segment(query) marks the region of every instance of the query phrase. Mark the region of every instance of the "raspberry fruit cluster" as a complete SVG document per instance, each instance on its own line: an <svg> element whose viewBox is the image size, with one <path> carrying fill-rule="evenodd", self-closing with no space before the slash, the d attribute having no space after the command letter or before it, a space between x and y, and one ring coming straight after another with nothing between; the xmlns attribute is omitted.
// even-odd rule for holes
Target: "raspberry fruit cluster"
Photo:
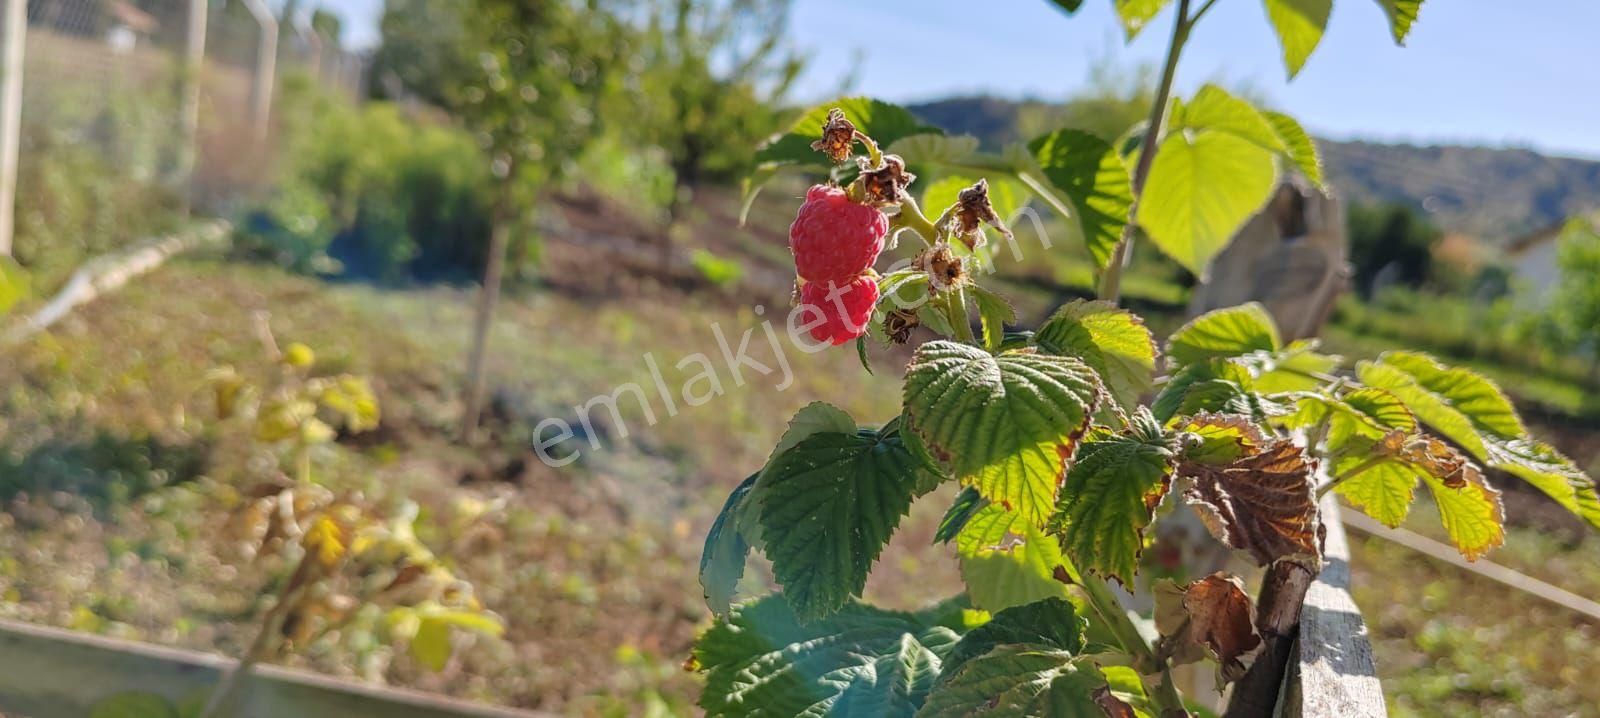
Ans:
<svg viewBox="0 0 1600 718"><path fill-rule="evenodd" d="M789 241L800 282L799 301L808 317L811 336L818 341L842 344L864 334L878 295L876 276L871 267L884 247L889 228L888 217L876 207L854 201L843 188L817 184L809 189L789 232Z"/></svg>

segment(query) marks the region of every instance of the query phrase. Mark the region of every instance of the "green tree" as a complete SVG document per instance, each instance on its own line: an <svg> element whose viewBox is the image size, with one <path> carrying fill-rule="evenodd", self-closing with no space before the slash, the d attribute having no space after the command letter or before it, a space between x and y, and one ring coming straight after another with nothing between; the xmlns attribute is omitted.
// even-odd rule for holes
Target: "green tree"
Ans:
<svg viewBox="0 0 1600 718"><path fill-rule="evenodd" d="M1392 265L1396 281L1415 288L1426 282L1432 274L1432 249L1441 232L1410 207L1402 204L1390 203L1379 205L1352 205L1347 212L1347 227L1350 243L1350 261L1354 265L1356 287L1365 296L1370 296L1379 273Z"/></svg>
<svg viewBox="0 0 1600 718"><path fill-rule="evenodd" d="M1560 277L1551 295L1544 323L1547 328L1544 333L1559 348L1586 352L1589 359L1591 379L1600 377L1600 284L1596 284L1596 277L1600 277L1600 229L1592 220L1575 217L1567 223L1559 238L1557 261Z"/></svg>
<svg viewBox="0 0 1600 718"><path fill-rule="evenodd" d="M768 134L777 119L775 110L804 66L803 58L786 44L790 0L717 0L710 2L660 0L651 5L650 18L640 37L642 67L646 68L639 84L640 106L648 119L642 125L641 140L664 151L675 180L675 192L668 206L669 227L678 221L696 186L709 181L732 181L751 167L749 147Z"/></svg>
<svg viewBox="0 0 1600 718"><path fill-rule="evenodd" d="M474 337L468 365L463 440L473 440L483 399L488 330L496 306L513 231L524 249L532 240L534 208L542 190L562 178L599 131L595 97L616 89L618 72L628 60L614 47L622 28L620 19L598 0L580 4L559 0L468 0L454 4L455 16L441 15L446 24L440 31L447 44L424 46L426 52L413 54L416 81L429 98L439 102L477 137L494 178L490 241L474 327ZM413 5L402 1L386 9L386 28L398 25L393 15Z"/></svg>

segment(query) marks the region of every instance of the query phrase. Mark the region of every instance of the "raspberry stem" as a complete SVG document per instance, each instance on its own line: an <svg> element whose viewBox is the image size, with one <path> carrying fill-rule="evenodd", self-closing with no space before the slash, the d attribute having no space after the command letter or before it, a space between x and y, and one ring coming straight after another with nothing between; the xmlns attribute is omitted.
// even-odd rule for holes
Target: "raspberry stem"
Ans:
<svg viewBox="0 0 1600 718"><path fill-rule="evenodd" d="M890 218L890 232L891 236L901 229L909 229L918 235L928 247L932 247L939 239L939 233L936 225L925 216L916 202L907 192L900 202L899 212Z"/></svg>

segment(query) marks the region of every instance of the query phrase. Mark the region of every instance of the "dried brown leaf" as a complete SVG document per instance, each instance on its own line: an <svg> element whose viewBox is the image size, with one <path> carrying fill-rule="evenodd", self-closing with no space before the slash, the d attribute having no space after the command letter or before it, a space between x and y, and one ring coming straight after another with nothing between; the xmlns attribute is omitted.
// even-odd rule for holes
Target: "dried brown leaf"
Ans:
<svg viewBox="0 0 1600 718"><path fill-rule="evenodd" d="M1252 658L1263 642L1253 624L1255 607L1241 580L1235 575L1219 572L1182 586L1168 580L1156 586L1156 621L1161 637L1160 651L1175 663L1187 663L1208 656L1220 663L1222 682L1230 682L1242 676L1247 667L1246 661Z"/></svg>
<svg viewBox="0 0 1600 718"><path fill-rule="evenodd" d="M1213 535L1229 547L1247 553L1261 566L1286 558L1294 558L1314 567L1320 562L1318 513L1312 481L1315 465L1292 441L1280 440L1258 447L1247 447L1248 453L1229 463L1219 465L1187 460L1180 464L1179 475L1191 481L1184 495Z"/></svg>

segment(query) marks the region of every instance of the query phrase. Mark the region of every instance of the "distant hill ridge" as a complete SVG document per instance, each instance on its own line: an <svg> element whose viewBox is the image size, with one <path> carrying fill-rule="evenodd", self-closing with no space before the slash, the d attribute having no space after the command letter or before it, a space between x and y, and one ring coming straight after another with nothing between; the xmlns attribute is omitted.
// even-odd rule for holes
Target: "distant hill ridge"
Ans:
<svg viewBox="0 0 1600 718"><path fill-rule="evenodd" d="M1570 215L1600 208L1600 162L1549 156L1528 150L1465 146L1425 146L1318 140L1330 182L1350 203L1399 202L1424 210L1434 223L1446 230L1470 234L1496 244L1558 222ZM1017 128L1018 110L1037 101L1016 101L991 97L956 97L908 106L920 117L951 132L975 135L986 147L997 147L1019 140Z"/></svg>

